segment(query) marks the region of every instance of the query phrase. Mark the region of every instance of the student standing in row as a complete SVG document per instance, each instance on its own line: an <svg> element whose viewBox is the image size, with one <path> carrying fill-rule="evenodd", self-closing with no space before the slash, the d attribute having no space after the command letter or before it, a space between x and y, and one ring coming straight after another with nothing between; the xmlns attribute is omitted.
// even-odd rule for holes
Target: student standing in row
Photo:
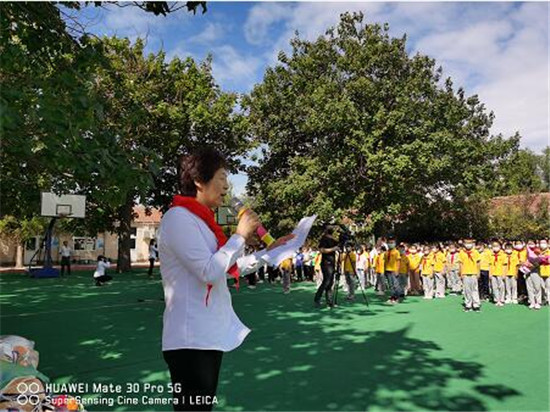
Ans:
<svg viewBox="0 0 550 412"><path fill-rule="evenodd" d="M500 242L494 240L491 245L492 252L489 269L494 300L496 306L500 307L504 306L505 296L504 269L506 261L505 254L501 250Z"/></svg>
<svg viewBox="0 0 550 412"><path fill-rule="evenodd" d="M379 245L377 249L378 253L375 257L376 286L375 287L377 295L383 295L386 289L385 268L385 249L383 245Z"/></svg>
<svg viewBox="0 0 550 412"><path fill-rule="evenodd" d="M421 270L422 282L424 294L424 299L433 299L434 291L433 267L434 265L434 255L431 250L429 246L424 246L424 253L421 262Z"/></svg>
<svg viewBox="0 0 550 412"><path fill-rule="evenodd" d="M489 272L491 257L491 250L482 242L478 242L477 246L477 250L480 254L480 272L479 283L480 295L482 299L487 300L491 299L491 286L490 281Z"/></svg>
<svg viewBox="0 0 550 412"><path fill-rule="evenodd" d="M517 277L518 301L523 302L527 297L527 293L526 280L525 276L523 272L518 270ZM514 254L516 255L517 259L521 264L527 260L527 251L525 247L525 243L520 240L514 240Z"/></svg>
<svg viewBox="0 0 550 412"><path fill-rule="evenodd" d="M434 265L435 291L435 298L445 298L445 276L444 272L446 261L446 256L441 245L441 244L432 246L432 252L434 256Z"/></svg>
<svg viewBox="0 0 550 412"><path fill-rule="evenodd" d="M403 298L407 294L410 287L409 282L409 262L408 257L406 253L406 245L402 243L399 247L400 258L399 267L399 279L400 289L402 293L401 298Z"/></svg>
<svg viewBox="0 0 550 412"><path fill-rule="evenodd" d="M396 249L396 243L395 238L389 236L388 241L388 249L390 250L386 251L384 259L385 263L385 276L387 279L390 286L391 292L389 303L393 304L397 303L401 295L401 288L400 288L398 271L399 269L399 264L401 257L399 253Z"/></svg>
<svg viewBox="0 0 550 412"><path fill-rule="evenodd" d="M517 256L514 252L512 243L507 242L504 246L505 255L506 259L505 268L505 292L506 290L505 303L508 304L518 304L517 287L517 275L519 263Z"/></svg>
<svg viewBox="0 0 550 412"><path fill-rule="evenodd" d="M541 308L542 302L542 281L540 275L541 266L533 268L533 270L525 276L529 303L529 308L537 310ZM530 240L527 243L527 248L533 250L535 249L536 245L534 241Z"/></svg>
<svg viewBox="0 0 550 412"><path fill-rule="evenodd" d="M478 279L480 272L480 263L481 257L478 251L474 249L474 240L469 238L464 240L464 249L459 254L459 270L464 288L464 311L468 312L473 310L479 313L480 309L480 301Z"/></svg>
<svg viewBox="0 0 550 412"><path fill-rule="evenodd" d="M447 279L449 284L449 288L451 289L451 293L458 294L462 292L462 284L461 279L459 273L459 264L458 259L459 253L455 243L452 243L449 247L449 252L446 258L446 267L445 271L447 275Z"/></svg>
<svg viewBox="0 0 550 412"><path fill-rule="evenodd" d="M420 276L420 266L422 255L419 250L417 244L412 244L407 256L409 264L410 290L410 295L419 295L422 289L421 281Z"/></svg>

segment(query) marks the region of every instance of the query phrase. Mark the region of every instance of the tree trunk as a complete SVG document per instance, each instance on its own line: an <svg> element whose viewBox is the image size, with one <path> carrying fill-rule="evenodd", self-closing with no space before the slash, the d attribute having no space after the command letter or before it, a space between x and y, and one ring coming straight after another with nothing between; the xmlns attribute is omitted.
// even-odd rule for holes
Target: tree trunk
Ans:
<svg viewBox="0 0 550 412"><path fill-rule="evenodd" d="M16 255L15 268L20 269L20 268L24 268L24 247L22 243L18 241L16 251Z"/></svg>
<svg viewBox="0 0 550 412"><path fill-rule="evenodd" d="M118 237L118 248L117 269L117 273L126 272L131 270L131 225L133 218L134 197L129 193L127 199L124 205L119 208L119 226L117 231Z"/></svg>

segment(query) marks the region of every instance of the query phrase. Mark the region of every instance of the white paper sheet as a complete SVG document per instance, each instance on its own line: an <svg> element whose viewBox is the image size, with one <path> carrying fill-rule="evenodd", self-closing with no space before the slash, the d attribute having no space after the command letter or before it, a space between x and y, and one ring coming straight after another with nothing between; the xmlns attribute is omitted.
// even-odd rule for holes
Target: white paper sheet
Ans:
<svg viewBox="0 0 550 412"><path fill-rule="evenodd" d="M292 233L296 235L296 236L284 245L267 252L261 256L262 259L272 266L277 266L284 260L292 256L305 243L312 226L316 219L317 215L302 218Z"/></svg>

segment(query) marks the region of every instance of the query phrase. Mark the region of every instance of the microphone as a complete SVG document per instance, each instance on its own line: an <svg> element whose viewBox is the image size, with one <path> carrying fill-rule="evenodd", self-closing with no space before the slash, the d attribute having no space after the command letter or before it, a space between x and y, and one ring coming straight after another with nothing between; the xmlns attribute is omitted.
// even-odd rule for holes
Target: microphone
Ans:
<svg viewBox="0 0 550 412"><path fill-rule="evenodd" d="M238 219L240 219L243 213L250 209L243 204L241 200L234 196L230 201L231 206L237 214ZM260 224L256 231L261 240L268 246L272 244L275 240L263 226L264 225Z"/></svg>

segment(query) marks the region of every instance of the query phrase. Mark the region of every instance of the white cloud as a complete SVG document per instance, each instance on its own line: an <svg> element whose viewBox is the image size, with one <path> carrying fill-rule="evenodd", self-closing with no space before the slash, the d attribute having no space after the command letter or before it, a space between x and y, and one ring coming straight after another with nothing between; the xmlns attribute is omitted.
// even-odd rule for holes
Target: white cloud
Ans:
<svg viewBox="0 0 550 412"><path fill-rule="evenodd" d="M261 3L252 7L244 27L245 38L248 43L257 45L266 42L270 28L275 24L285 19L292 8L290 5L282 3Z"/></svg>
<svg viewBox="0 0 550 412"><path fill-rule="evenodd" d="M279 51L290 52L289 41L298 29L301 39L314 40L329 27L337 24L341 13L348 11L363 11L367 22L390 23L390 34L397 36L407 33L409 46L414 52L419 51L436 59L437 64L442 65L446 76L451 76L456 87L464 86L468 94L479 94L481 100L496 116L492 131L509 136L517 130L523 136L522 145L537 151L549 143L549 125L548 114L549 104L548 29L549 5L545 3L414 3L302 3L278 9L272 4L258 4L251 9L245 29L245 36L255 39L265 39L278 23L282 34L270 42L273 46L263 57L268 65L276 64Z"/></svg>
<svg viewBox="0 0 550 412"><path fill-rule="evenodd" d="M220 23L212 22L208 23L203 31L197 35L190 37L189 42L201 44L210 44L222 38L226 30L225 26Z"/></svg>
<svg viewBox="0 0 550 412"><path fill-rule="evenodd" d="M213 74L216 80L221 83L225 83L231 85L234 91L236 87L248 89L258 80L258 76L261 76L260 67L262 60L257 57L243 54L230 45L224 45L213 49L213 57L212 68Z"/></svg>

